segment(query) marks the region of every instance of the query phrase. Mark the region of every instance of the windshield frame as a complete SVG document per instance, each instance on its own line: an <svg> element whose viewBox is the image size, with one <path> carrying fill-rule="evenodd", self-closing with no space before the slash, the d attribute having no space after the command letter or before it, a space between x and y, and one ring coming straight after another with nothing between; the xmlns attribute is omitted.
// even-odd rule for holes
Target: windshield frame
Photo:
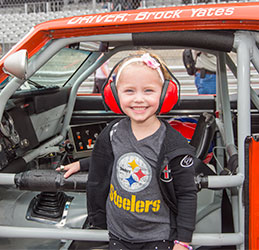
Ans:
<svg viewBox="0 0 259 250"><path fill-rule="evenodd" d="M76 49L69 47L65 47L60 49L57 53L44 64L33 74L28 78L30 81L34 82L39 85L47 87L53 85L61 87L65 86L68 81L88 58L91 53L90 51ZM32 56L31 60L35 59Z"/></svg>

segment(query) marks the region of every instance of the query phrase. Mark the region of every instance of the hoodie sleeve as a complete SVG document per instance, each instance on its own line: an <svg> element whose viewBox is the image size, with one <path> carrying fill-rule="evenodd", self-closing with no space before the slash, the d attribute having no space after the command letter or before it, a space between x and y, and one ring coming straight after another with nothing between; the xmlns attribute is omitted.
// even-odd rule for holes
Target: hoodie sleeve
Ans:
<svg viewBox="0 0 259 250"><path fill-rule="evenodd" d="M80 171L88 171L89 170L91 158L89 156L88 158L84 158L79 160L80 164Z"/></svg>
<svg viewBox="0 0 259 250"><path fill-rule="evenodd" d="M98 137L91 155L90 160L88 179L87 186L87 198L88 220L90 226L99 228L106 229L106 200L109 192L110 180L112 169L114 159L110 139L110 130L113 122L102 131Z"/></svg>
<svg viewBox="0 0 259 250"><path fill-rule="evenodd" d="M197 203L197 191L194 178L195 176L195 164L196 162L194 157L189 155L184 155L174 158L169 164L170 168L172 171L173 182L177 206L176 225L177 223L177 240L187 242L191 242L193 232L195 228L196 215Z"/></svg>

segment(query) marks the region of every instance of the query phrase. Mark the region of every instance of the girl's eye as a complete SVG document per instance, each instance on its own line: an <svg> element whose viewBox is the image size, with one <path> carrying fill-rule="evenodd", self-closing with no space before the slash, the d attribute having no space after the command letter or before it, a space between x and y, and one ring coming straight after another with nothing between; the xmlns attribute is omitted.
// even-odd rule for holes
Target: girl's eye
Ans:
<svg viewBox="0 0 259 250"><path fill-rule="evenodd" d="M126 89L125 92L128 93L133 93L133 90L131 89Z"/></svg>
<svg viewBox="0 0 259 250"><path fill-rule="evenodd" d="M147 89L146 88L145 92L149 93L154 91L151 89Z"/></svg>

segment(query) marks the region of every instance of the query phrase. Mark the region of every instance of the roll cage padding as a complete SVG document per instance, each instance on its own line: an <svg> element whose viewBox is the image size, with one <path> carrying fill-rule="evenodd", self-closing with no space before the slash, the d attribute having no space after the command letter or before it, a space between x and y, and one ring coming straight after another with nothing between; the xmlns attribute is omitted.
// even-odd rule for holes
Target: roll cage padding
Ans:
<svg viewBox="0 0 259 250"><path fill-rule="evenodd" d="M63 172L58 172L54 170L44 169L38 170L40 169L35 169L24 172L18 173L15 176L15 181L16 187L22 190L41 191L48 192L67 191L74 192L72 191L79 192L85 192L86 188L86 184L88 179L88 175L83 172L79 172L74 174L65 180Z"/></svg>
<svg viewBox="0 0 259 250"><path fill-rule="evenodd" d="M232 51L233 47L234 39L234 31L165 31L163 32L156 32L134 33L132 34L133 44L136 46L173 46L188 47L208 49L212 50L216 50L224 52L228 52Z"/></svg>

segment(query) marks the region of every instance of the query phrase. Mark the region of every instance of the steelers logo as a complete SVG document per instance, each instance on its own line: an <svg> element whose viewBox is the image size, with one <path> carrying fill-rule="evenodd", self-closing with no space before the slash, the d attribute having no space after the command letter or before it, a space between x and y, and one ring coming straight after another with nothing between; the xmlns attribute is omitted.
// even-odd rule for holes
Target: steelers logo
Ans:
<svg viewBox="0 0 259 250"><path fill-rule="evenodd" d="M151 180L152 174L151 166L149 164L145 159L138 154L136 153L128 153L123 155L119 158L116 166L117 178L120 185L123 189L129 192L138 192L144 190L149 184Z"/></svg>

